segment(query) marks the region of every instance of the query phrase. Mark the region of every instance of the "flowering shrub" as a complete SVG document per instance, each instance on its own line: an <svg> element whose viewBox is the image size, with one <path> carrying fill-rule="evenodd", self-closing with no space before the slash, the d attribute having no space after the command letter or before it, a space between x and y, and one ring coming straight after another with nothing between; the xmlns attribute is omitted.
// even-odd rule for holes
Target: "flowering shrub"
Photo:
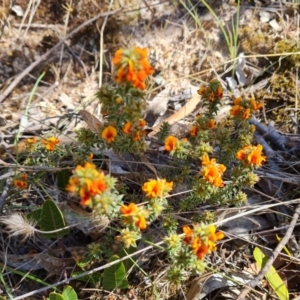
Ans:
<svg viewBox="0 0 300 300"><path fill-rule="evenodd" d="M116 67L116 74L115 78L116 82L121 83L127 83L132 85L133 87L141 89L145 89L146 86L145 81L148 75L151 75L154 71L150 64L148 60L148 53L147 49L143 49L136 47L131 48L133 49L119 49L115 54L112 60L113 63Z"/></svg>
<svg viewBox="0 0 300 300"><path fill-rule="evenodd" d="M174 283L179 283L186 278L187 272L202 272L205 267L204 261L210 253L217 250L217 243L224 238L224 233L217 231L215 226L205 224L213 222L213 213L209 212L204 213L201 222L194 220L191 225L183 226L181 235L177 233L180 226L173 216L176 208L186 211L202 204L223 204L237 205L248 199L243 189L253 186L259 179L254 170L262 165L266 159L261 145L251 145L254 129L247 120L262 107L262 103L240 97L233 100L233 105L229 115L223 121L217 118L219 110L222 104L223 88L218 80L212 80L206 85L199 88L198 93L202 100L202 112L191 126L189 135L182 139L168 133L168 126L164 124L158 138L170 159L168 168L159 168L155 169L156 179L140 173L133 186L125 185L114 177L99 169L90 148L95 146L99 149L111 148L116 156L126 153L138 154L146 152L148 147L145 141L147 134L145 128L147 124L143 117L146 104L144 91L147 86L147 79L154 71L149 62L147 50L135 47L131 49L119 49L111 60L115 68L114 84L101 87L97 95L101 104L102 119L93 130L82 129L77 132L80 147L74 148L59 146L59 139L53 136L40 139L34 137L27 139L27 149L29 154L25 164L36 163L43 165L55 166L59 158L65 155L72 157L76 166L65 189L80 200L80 205L91 210L91 218L105 217L115 225L111 228L117 232L116 239L123 244L125 248L136 247L139 240L146 237L143 233L158 219L165 229L164 247L170 258L170 267L167 273L167 278ZM169 199L173 190L183 182L191 192L187 196L183 196L174 204ZM26 189L28 185L26 173L15 176L14 185L19 189ZM36 150L42 155L36 157L34 161L29 159Z"/></svg>

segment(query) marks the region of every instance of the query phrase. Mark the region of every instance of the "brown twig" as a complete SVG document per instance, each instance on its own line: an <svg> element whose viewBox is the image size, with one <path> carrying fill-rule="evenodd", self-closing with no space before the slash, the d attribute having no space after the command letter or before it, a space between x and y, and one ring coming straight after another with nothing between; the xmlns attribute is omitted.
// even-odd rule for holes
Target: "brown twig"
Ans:
<svg viewBox="0 0 300 300"><path fill-rule="evenodd" d="M19 74L11 83L0 96L0 103L2 103L6 98L18 84L25 76L39 64L48 57L50 53L51 53L65 42L65 41L78 32L83 28L99 19L99 18L108 16L119 13L123 8L113 11L104 13L100 13L96 16L86 21L69 33L47 52L41 56L38 60L35 61Z"/></svg>
<svg viewBox="0 0 300 300"><path fill-rule="evenodd" d="M277 257L280 253L289 240L298 219L300 212L300 205L299 203L296 209L291 222L290 223L288 230L287 230L285 235L278 245L274 251L272 255L268 260L264 267L262 268L260 272L256 277L256 278L247 283L247 287L244 288L239 295L237 299L238 300L244 300L251 289L258 285L274 262Z"/></svg>

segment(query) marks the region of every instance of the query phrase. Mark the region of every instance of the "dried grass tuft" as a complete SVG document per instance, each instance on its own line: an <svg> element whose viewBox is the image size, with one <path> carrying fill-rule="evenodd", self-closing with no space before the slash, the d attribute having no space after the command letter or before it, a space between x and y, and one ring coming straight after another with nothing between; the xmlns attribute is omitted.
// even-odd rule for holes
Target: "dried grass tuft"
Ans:
<svg viewBox="0 0 300 300"><path fill-rule="evenodd" d="M35 228L36 222L31 220L26 219L23 214L19 213L14 213L8 216L4 216L0 217L0 222L6 225L6 231L9 235L10 236L19 236L17 235L23 236L22 242L23 242L30 238L34 236L36 230Z"/></svg>

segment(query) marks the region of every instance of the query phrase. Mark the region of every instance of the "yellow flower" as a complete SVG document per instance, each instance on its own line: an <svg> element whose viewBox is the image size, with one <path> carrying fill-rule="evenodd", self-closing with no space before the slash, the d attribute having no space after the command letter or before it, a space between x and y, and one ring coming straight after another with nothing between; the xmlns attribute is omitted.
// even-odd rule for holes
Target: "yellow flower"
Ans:
<svg viewBox="0 0 300 300"><path fill-rule="evenodd" d="M52 151L54 150L56 145L59 143L59 139L58 139L54 137L50 137L50 138L42 140L42 144L46 146L45 147L48 151Z"/></svg>
<svg viewBox="0 0 300 300"><path fill-rule="evenodd" d="M214 225L210 225L208 229L210 233L209 237L209 241L210 240L214 242L220 240L224 238L224 233L220 232L216 232L216 226Z"/></svg>
<svg viewBox="0 0 300 300"><path fill-rule="evenodd" d="M123 131L125 134L129 134L131 132L133 124L132 122L127 122L123 127Z"/></svg>
<svg viewBox="0 0 300 300"><path fill-rule="evenodd" d="M36 143L37 142L37 138L35 137L31 138L29 138L25 141L27 141L27 144L32 145Z"/></svg>
<svg viewBox="0 0 300 300"><path fill-rule="evenodd" d="M121 104L123 102L122 99L123 98L117 97L119 98L115 98L117 99L115 100L117 104Z"/></svg>
<svg viewBox="0 0 300 300"><path fill-rule="evenodd" d="M207 165L211 163L214 163L215 161L215 159L211 159L210 161L208 154L206 152L202 157L202 165Z"/></svg>
<svg viewBox="0 0 300 300"><path fill-rule="evenodd" d="M111 126L107 126L102 132L102 135L101 135L103 139L107 140L108 143L110 143L114 142L115 138L117 135L117 131L115 127Z"/></svg>
<svg viewBox="0 0 300 300"><path fill-rule="evenodd" d="M117 240L124 243L126 248L129 248L130 246L134 247L138 246L136 244L136 241L140 238L139 233L135 230L130 230L129 228L125 228L120 231L121 236L117 236Z"/></svg>
<svg viewBox="0 0 300 300"><path fill-rule="evenodd" d="M173 151L175 148L176 144L178 141L178 139L176 137L172 136L168 136L165 140L165 150L169 152Z"/></svg>

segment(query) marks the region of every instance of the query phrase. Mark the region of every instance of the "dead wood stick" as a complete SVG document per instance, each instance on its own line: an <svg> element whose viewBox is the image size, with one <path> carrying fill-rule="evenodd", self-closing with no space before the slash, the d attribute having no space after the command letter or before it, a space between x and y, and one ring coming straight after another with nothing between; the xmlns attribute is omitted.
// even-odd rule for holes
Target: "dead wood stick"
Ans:
<svg viewBox="0 0 300 300"><path fill-rule="evenodd" d="M253 124L263 137L270 142L278 147L279 150L285 151L286 149L286 144L288 141L288 139L277 131L274 127L270 126L267 126L261 123L256 119L254 117L249 120L250 124Z"/></svg>
<svg viewBox="0 0 300 300"><path fill-rule="evenodd" d="M25 76L39 64L48 57L50 53L51 53L60 46L68 39L83 28L99 19L99 18L108 16L119 13L123 8L121 8L117 10L104 13L100 13L94 17L86 21L69 33L47 52L43 54L40 58L35 61L19 74L4 91L0 96L0 103L4 102L5 99Z"/></svg>
<svg viewBox="0 0 300 300"><path fill-rule="evenodd" d="M244 300L251 289L258 285L274 262L275 260L289 240L298 219L300 212L300 204L298 204L292 219L288 228L285 235L278 245L265 265L258 274L255 279L251 280L247 285L241 292L238 297L237 300Z"/></svg>

